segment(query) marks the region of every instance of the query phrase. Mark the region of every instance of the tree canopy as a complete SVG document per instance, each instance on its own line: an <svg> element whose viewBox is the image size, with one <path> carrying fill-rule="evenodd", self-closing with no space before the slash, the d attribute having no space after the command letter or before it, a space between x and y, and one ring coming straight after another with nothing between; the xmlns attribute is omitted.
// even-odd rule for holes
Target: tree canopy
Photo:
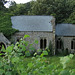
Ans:
<svg viewBox="0 0 75 75"><path fill-rule="evenodd" d="M18 4L15 6L10 7L9 10L13 10L11 12L15 15L53 15L56 19L56 23L60 23L65 22L66 19L70 18L70 15L74 12L75 8L75 1L73 0L35 0L37 1L33 1L23 4Z"/></svg>
<svg viewBox="0 0 75 75"><path fill-rule="evenodd" d="M10 17L14 15L16 16L19 15L53 15L56 19L56 23L70 23L75 24L75 0L35 0L37 1L31 0L33 1L23 4L16 4L15 2L11 2L11 5L8 9L4 7L4 4L7 2L4 0L0 0L0 32L3 32L5 35L6 36L8 37L14 33L15 33L16 30L13 29L12 26Z"/></svg>
<svg viewBox="0 0 75 75"><path fill-rule="evenodd" d="M4 0L0 0L0 10L2 10L6 7L4 7L4 3L6 3L6 1Z"/></svg>

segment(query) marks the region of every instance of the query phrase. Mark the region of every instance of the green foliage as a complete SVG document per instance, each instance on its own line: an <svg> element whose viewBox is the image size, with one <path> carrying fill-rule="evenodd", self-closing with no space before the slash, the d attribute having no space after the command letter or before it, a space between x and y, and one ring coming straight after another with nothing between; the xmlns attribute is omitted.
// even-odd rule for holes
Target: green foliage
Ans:
<svg viewBox="0 0 75 75"><path fill-rule="evenodd" d="M62 57L61 56L60 61L63 66L63 70L64 69L66 68L66 64L69 63L69 62L73 57L75 55L71 54L68 56Z"/></svg>
<svg viewBox="0 0 75 75"><path fill-rule="evenodd" d="M75 11L72 13L71 14L67 20L65 20L66 23L70 23L75 24Z"/></svg>
<svg viewBox="0 0 75 75"><path fill-rule="evenodd" d="M12 14L10 13L11 14L1 11L0 12L0 32L2 32L5 36L9 38L12 34L16 32L18 30L16 30L12 28L11 19Z"/></svg>
<svg viewBox="0 0 75 75"><path fill-rule="evenodd" d="M1 51L4 51L5 53L4 55L6 56L0 57L1 62L0 60L0 75L50 75L48 74L55 75L73 75L75 72L75 70L73 69L68 70L70 69L66 69L66 65L70 62L74 55L72 54L71 54L68 56L62 57L60 58L60 62L58 62L62 64L62 68L61 69L57 69L60 68L61 65L57 64L56 65L53 63L57 63L55 62L51 63L51 61L49 61L43 56L47 56L48 54L48 52L46 51L44 51L40 54L42 55L37 55L37 53L33 54L37 56L31 58L30 62L25 61L27 60L26 59L25 60L26 56L30 56L29 50L27 50L28 42L27 43L24 39L30 36L26 35L25 35L23 39L22 39L14 45L9 46L5 51L4 47ZM25 54L22 53L25 52ZM26 64L25 64L26 62L28 63Z"/></svg>
<svg viewBox="0 0 75 75"><path fill-rule="evenodd" d="M0 11L3 10L5 10L4 3L8 2L5 0L0 0Z"/></svg>
<svg viewBox="0 0 75 75"><path fill-rule="evenodd" d="M24 39L31 36L28 35L25 35L24 38Z"/></svg>
<svg viewBox="0 0 75 75"><path fill-rule="evenodd" d="M31 6L29 1L28 3L24 4L15 4L11 6L10 5L9 12L15 15L27 15L31 9Z"/></svg>
<svg viewBox="0 0 75 75"><path fill-rule="evenodd" d="M55 17L56 19L56 23L61 23L65 21L66 20L67 20L66 23L74 23L75 21L74 16L73 18L69 16L71 15L72 16L74 12L75 8L75 1L73 0L35 0L37 1L32 1L24 4L20 4L13 6L9 8L9 11L15 15L51 15Z"/></svg>
<svg viewBox="0 0 75 75"><path fill-rule="evenodd" d="M16 30L12 28L11 20L10 17L16 15L14 16L21 15L51 15L55 17L56 19L56 23L63 23L61 22L66 23L70 23L75 24L75 1L73 0L39 0L33 1L23 4L16 4L16 3L12 1L11 3L12 7L11 5L7 10L4 6L4 5L2 4L7 2L5 0L0 0L0 32L3 32L4 35L9 38L10 36L11 38L11 35L15 33L17 30Z"/></svg>

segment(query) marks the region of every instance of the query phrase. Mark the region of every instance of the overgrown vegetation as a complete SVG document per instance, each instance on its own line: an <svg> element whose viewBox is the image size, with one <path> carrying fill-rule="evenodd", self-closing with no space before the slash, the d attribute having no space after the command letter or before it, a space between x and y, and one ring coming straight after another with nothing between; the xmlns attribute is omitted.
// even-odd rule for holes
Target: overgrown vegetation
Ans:
<svg viewBox="0 0 75 75"><path fill-rule="evenodd" d="M58 58L60 59L59 64L56 64L56 62L52 62L48 60L45 56L49 55L47 54L49 53L45 50L40 54L42 55L37 55L37 52L36 54L35 52L33 57L30 58L32 59L26 58L26 56L30 56L30 53L28 51L30 50L27 50L28 42L26 41L22 41L25 39L30 36L26 35L25 35L23 39L22 39L14 45L9 46L6 50L5 50L3 47L1 51L5 52L5 54L0 53L0 59L1 60L0 63L0 75L50 75L48 74L55 75L74 75L75 73L75 72L74 68L69 68L68 70L67 65L70 61L71 61L74 55L72 54L69 55L64 57ZM26 61L26 59L29 59L29 61ZM37 43L37 41L34 42ZM3 55L5 56L1 57Z"/></svg>
<svg viewBox="0 0 75 75"><path fill-rule="evenodd" d="M12 14L11 13L7 13L3 11L4 12L0 11L0 32L2 32L6 37L10 38L11 35L17 31L18 30L13 29L12 27L11 18Z"/></svg>
<svg viewBox="0 0 75 75"><path fill-rule="evenodd" d="M14 6L13 6L9 8L10 12L11 12L15 15L53 15L56 19L56 23L63 23L61 22L71 23L75 24L75 18L74 20L75 17L73 16L75 11L75 1L73 0L35 0L37 1L32 1L25 4L18 4L18 5L14 3ZM66 20L68 21L65 21Z"/></svg>
<svg viewBox="0 0 75 75"><path fill-rule="evenodd" d="M7 3L6 2L5 0L0 0L0 32L1 32L8 38L10 38L12 34L16 32L17 31L19 31L14 29L13 30L11 20L11 16L13 16L13 14L9 13L8 14L8 9L5 8L3 3Z"/></svg>
<svg viewBox="0 0 75 75"><path fill-rule="evenodd" d="M8 2L4 0L0 0L0 32L4 32L3 33L8 39L14 32L15 34L16 30L12 28L11 20L10 17L16 15L14 16L21 15L53 15L56 19L56 23L70 23L75 24L75 0L39 0L33 1L23 4L16 4L16 3L12 1L11 4L11 5L8 9L4 7L4 3Z"/></svg>
<svg viewBox="0 0 75 75"><path fill-rule="evenodd" d="M72 67L73 67L72 69L70 65L69 65L71 60L73 63L74 61L72 61L73 56L75 55L71 54L67 56L59 58L60 59L59 64L54 63L56 62L54 58L54 62L49 61L45 56L47 56L49 53L46 51L42 51L42 52L39 56L38 54L33 47L32 44L28 45L30 44L26 41L22 41L26 38L30 36L27 35L27 36L23 36L25 37L19 41L21 42L17 42L14 46L13 44L6 49L6 51L3 47L1 51L5 53L0 53L0 75L49 75L47 74L56 75L74 75L75 73L75 69L73 65L72 64L71 62ZM11 7L7 9L4 7L3 3L7 2L4 0L0 0L0 32L3 32L6 37L10 37L12 34L16 32L16 30L12 28L11 20L10 17L14 15L51 15L55 16L56 20L57 23L61 23L63 22L67 23L71 23L75 24L75 0L38 0L29 2L25 4L17 4L14 2L13 2ZM32 56L30 55L33 55L33 57L31 57L31 61L26 61L26 57ZM37 41L33 42L36 43L37 43ZM27 62L28 63L23 63L26 62ZM33 53L30 53L31 52Z"/></svg>

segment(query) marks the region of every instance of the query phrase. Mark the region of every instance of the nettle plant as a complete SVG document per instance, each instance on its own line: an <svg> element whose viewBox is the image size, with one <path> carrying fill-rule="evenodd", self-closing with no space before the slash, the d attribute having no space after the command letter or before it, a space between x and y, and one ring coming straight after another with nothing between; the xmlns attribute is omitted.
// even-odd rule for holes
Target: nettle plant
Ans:
<svg viewBox="0 0 75 75"><path fill-rule="evenodd" d="M3 47L1 51L4 53L0 53L0 75L61 75L59 74L64 75L71 75L75 74L75 71L73 70L66 70L66 64L71 60L73 56L72 54L66 57L60 58L61 63L63 67L61 68L63 69L59 69L57 68L61 65L56 65L53 63L49 63L51 62L47 60L45 56L49 55L48 54L48 52L46 50L42 51L42 52L39 56L37 52L35 52L33 56L32 58L31 56L32 60L26 64L23 62L27 62L25 61L25 57L32 55L31 54L29 50L28 49L29 46L29 49L33 51L34 49L32 45L34 44L35 42L37 45L38 41L36 39L33 43L33 44L29 44L29 42L25 41L26 40L24 39L29 37L29 35L25 35L21 40L14 45L13 44L7 48L6 47L6 51ZM63 61L64 59L64 63ZM65 60L66 59L68 60Z"/></svg>

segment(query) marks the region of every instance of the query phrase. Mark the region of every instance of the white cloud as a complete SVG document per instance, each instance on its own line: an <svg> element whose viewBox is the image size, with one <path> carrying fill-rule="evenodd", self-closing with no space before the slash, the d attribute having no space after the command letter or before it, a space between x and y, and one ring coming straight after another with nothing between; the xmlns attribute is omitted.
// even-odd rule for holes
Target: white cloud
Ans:
<svg viewBox="0 0 75 75"><path fill-rule="evenodd" d="M32 0L14 0L17 4L24 3L31 1Z"/></svg>
<svg viewBox="0 0 75 75"><path fill-rule="evenodd" d="M18 4L22 3L26 3L32 0L5 0L8 1L14 1Z"/></svg>
<svg viewBox="0 0 75 75"><path fill-rule="evenodd" d="M33 1L31 0L5 0L8 1L14 1L18 4L22 3L26 3L30 1ZM7 8L9 8L10 4L10 2L6 3L4 6Z"/></svg>

